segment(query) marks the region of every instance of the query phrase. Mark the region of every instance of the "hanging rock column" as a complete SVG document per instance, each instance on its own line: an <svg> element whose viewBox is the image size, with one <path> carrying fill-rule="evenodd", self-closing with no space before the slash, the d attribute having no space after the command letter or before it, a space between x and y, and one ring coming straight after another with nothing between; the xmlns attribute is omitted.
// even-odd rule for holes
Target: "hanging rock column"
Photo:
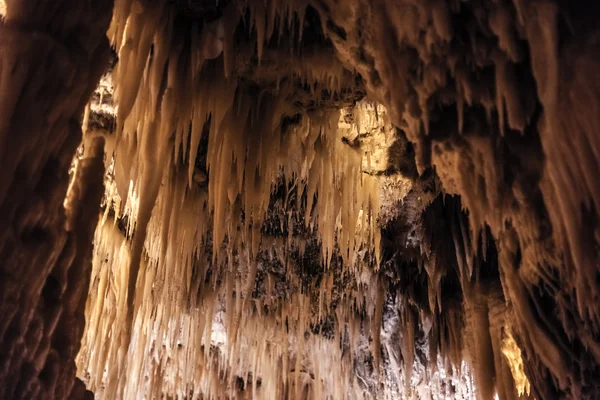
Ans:
<svg viewBox="0 0 600 400"><path fill-rule="evenodd" d="M68 171L75 150L81 140L80 115L108 60L109 46L106 34L112 13L112 0L27 0L7 0L5 17L0 22L0 183L0 399L36 398L53 399L76 399L86 397L85 386L75 378L74 358L77 353L85 322L83 310L88 286L92 238L102 193L103 143L101 139L91 144L80 162L70 188Z"/></svg>

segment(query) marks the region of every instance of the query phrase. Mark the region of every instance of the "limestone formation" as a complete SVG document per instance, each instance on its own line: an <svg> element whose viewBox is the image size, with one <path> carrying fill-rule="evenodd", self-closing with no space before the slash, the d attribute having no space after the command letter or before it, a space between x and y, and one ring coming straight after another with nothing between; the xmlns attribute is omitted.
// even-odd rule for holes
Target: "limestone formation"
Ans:
<svg viewBox="0 0 600 400"><path fill-rule="evenodd" d="M593 1L523 0L113 0L80 1L0 0L0 225L0 398L203 399L386 399L405 398L594 399L600 397L600 186L595 176L600 167L600 4Z"/></svg>

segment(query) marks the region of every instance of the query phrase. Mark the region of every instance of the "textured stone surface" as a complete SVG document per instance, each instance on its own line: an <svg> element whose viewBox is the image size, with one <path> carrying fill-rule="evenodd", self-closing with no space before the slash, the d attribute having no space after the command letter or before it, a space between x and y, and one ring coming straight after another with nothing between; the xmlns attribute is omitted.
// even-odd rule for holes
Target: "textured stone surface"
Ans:
<svg viewBox="0 0 600 400"><path fill-rule="evenodd" d="M375 396L381 383L376 377L380 360L394 387L411 381L411 370L434 372L439 355L447 370L467 365L475 379L475 392L482 398L489 398L496 392L503 398L517 398L509 361L502 353L502 345L513 335L522 351L525 369L536 397L593 397L597 390L593 377L598 373L595 308L584 305L595 301L596 285L591 283L597 268L596 239L582 240L595 235L598 226L592 217L580 224L579 207L585 203L584 215L595 216L595 186L585 171L594 170L597 159L593 134L597 120L562 112L558 108L572 109L576 97L592 111L596 103L595 85L579 86L583 81L594 81L594 39L584 40L595 28L577 8L551 1L525 2L408 2L316 1L287 7L281 2L236 4L245 18L229 43L225 32L223 62L244 84L276 95L283 84L285 100L293 106L279 110L293 128L300 112L346 106L364 95L386 107L390 117L382 126L385 135L363 137L349 116L344 139L350 153L363 145L376 149L392 143L385 169L363 159L362 170L385 180L400 174L414 181L414 186L388 181L383 183L381 223L383 256L380 268L343 282L335 291L366 298L361 335L356 375L364 392ZM191 20L216 21L229 15L232 2L212 9L202 2L192 2L177 10ZM396 318L405 331L399 347L389 347L380 355L382 326ZM304 41L297 42L297 28L286 26L276 41L269 36L277 11L293 23L302 19ZM304 265L299 267L308 292L322 285L320 269ZM267 275L277 276L281 266L261 267L257 273L259 298ZM205 162L197 176L201 186L215 187ZM277 216L286 193L268 207ZM282 284L275 299L293 291L289 284ZM585 177L572 191L566 185L577 176ZM563 149L592 149L576 155ZM289 257L282 253L277 256L284 266ZM382 311L396 303L396 314ZM582 20L581 26L569 27L573 20ZM416 356L425 347L429 357ZM344 308L332 296L331 305ZM273 226L286 220L278 215ZM285 242L272 241L276 248ZM169 47L159 40L154 44Z"/></svg>
<svg viewBox="0 0 600 400"><path fill-rule="evenodd" d="M101 75L108 56L108 43L105 34L111 15L111 2L45 1L6 1L6 15L0 22L0 155L2 161L2 177L0 181L0 316L0 397L7 399L44 398L48 399L83 398L88 396L82 383L75 380L75 358L85 323L83 313L90 270L91 240L95 223L94 218L102 191L102 148L101 141L81 163L65 202L69 180L68 172L75 150L81 139L80 117L86 102Z"/></svg>
<svg viewBox="0 0 600 400"><path fill-rule="evenodd" d="M102 398L130 397L136 394L284 398L431 397L445 396L514 399L528 396L526 375L535 398L598 398L600 373L599 188L595 174L600 167L600 115L598 5L593 0L401 1L339 0L271 1L118 1L110 34L120 60L94 95L85 123L89 136L64 208L68 166L80 138L79 117L108 55L104 37L111 9L109 2L11 2L0 30L0 149L3 165L0 195L0 322L0 398L85 396L83 383L73 383L74 359L82 334L85 345L77 360L81 378ZM378 181L379 218L376 232L366 235L354 212L368 215L364 194L374 188L354 184L360 174ZM104 136L108 155L104 208L106 222L96 230L93 268L89 264L90 242L97 215L102 169L101 143ZM362 126L353 107L364 96L373 103ZM93 280L87 305L88 331L82 331L83 299L91 273Z"/></svg>

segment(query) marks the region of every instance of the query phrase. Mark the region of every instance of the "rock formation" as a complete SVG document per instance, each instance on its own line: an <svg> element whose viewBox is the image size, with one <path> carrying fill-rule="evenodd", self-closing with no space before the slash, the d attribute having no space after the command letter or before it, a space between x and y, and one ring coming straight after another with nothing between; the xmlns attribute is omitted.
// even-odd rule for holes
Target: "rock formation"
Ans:
<svg viewBox="0 0 600 400"><path fill-rule="evenodd" d="M0 0L0 149L3 165L0 189L0 399L258 398L337 399L371 398L592 399L600 397L600 187L594 175L600 167L600 35L596 22L600 7L595 1L526 0L163 0L29 1Z"/></svg>

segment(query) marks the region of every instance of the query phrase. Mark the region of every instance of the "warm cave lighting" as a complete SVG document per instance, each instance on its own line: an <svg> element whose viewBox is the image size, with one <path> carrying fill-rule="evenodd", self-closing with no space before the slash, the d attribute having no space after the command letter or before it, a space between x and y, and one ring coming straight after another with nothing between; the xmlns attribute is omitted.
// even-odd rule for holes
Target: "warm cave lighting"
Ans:
<svg viewBox="0 0 600 400"><path fill-rule="evenodd" d="M600 178L600 82L600 0L0 0L0 400L356 400L598 400L600 393Z"/></svg>
<svg viewBox="0 0 600 400"><path fill-rule="evenodd" d="M502 342L501 348L502 352L507 359L514 380L518 395L520 396L524 395L529 396L531 390L529 381L525 373L521 351L514 339L510 331L506 331L506 334Z"/></svg>

